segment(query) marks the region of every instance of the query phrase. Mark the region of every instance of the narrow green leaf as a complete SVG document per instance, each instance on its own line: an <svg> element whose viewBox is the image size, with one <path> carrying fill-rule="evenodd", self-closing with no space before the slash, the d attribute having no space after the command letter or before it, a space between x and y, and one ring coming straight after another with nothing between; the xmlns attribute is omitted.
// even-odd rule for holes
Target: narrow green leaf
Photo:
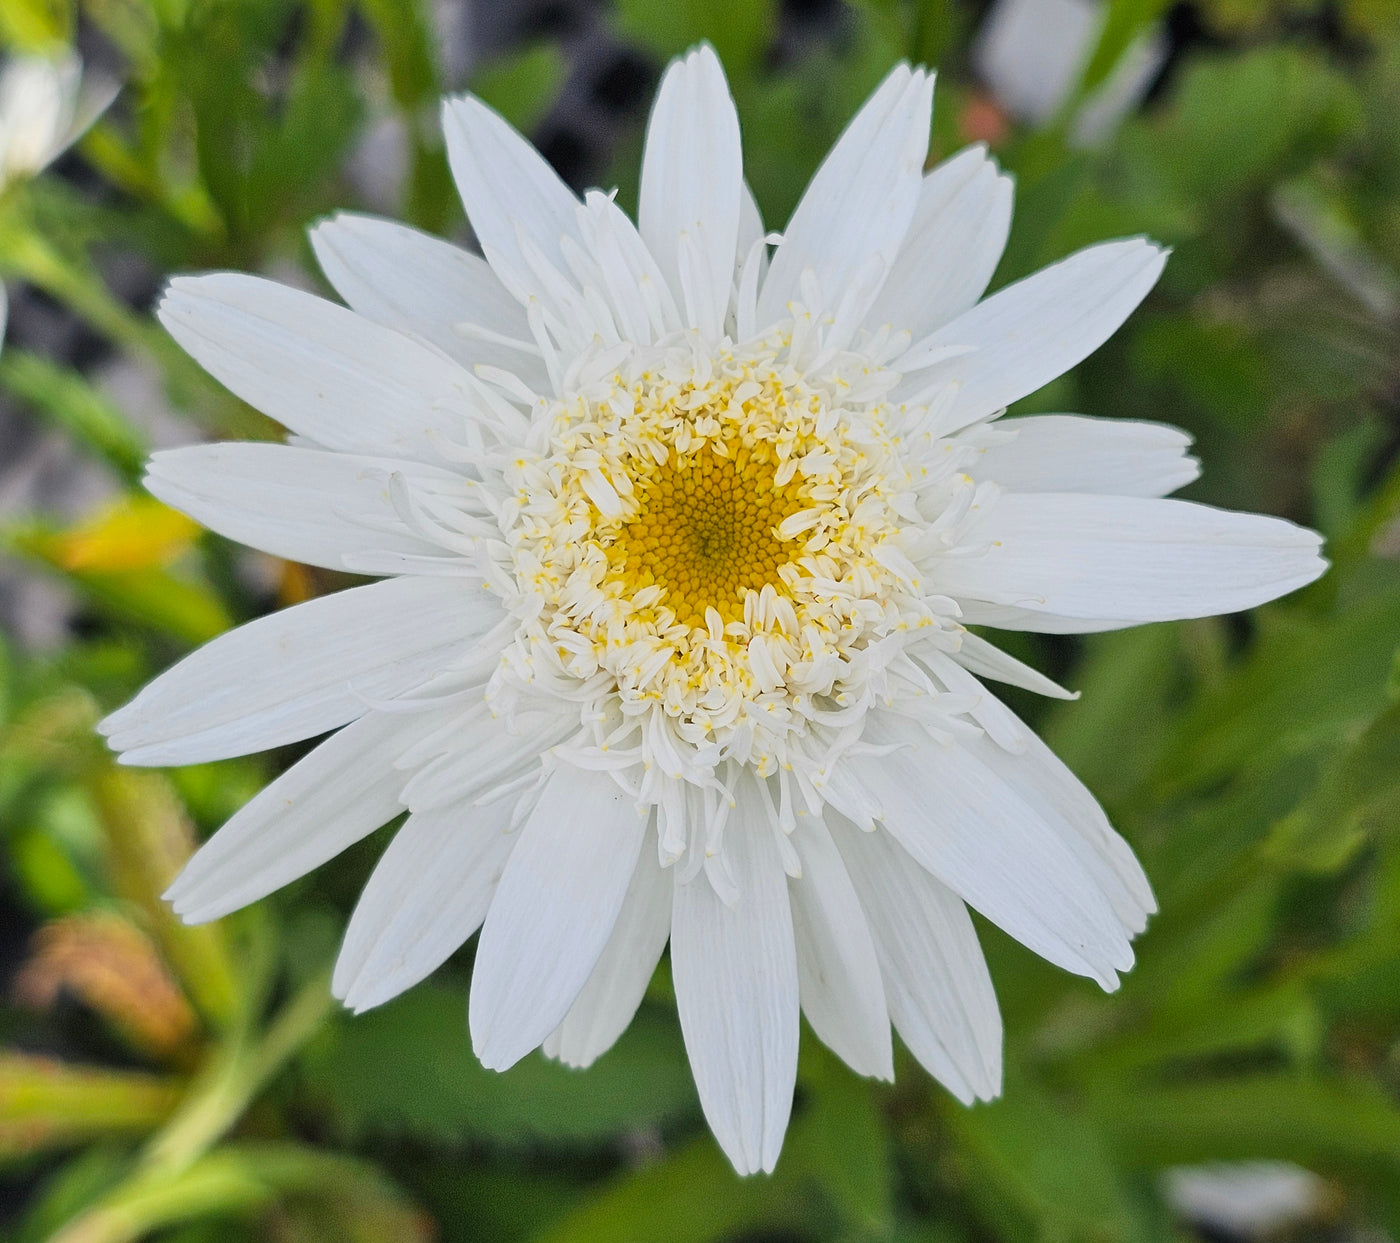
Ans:
<svg viewBox="0 0 1400 1243"><path fill-rule="evenodd" d="M141 1073L71 1065L15 1051L0 1051L0 1159L7 1159L100 1136L152 1130L170 1114L180 1099L183 1086L179 1080Z"/></svg>

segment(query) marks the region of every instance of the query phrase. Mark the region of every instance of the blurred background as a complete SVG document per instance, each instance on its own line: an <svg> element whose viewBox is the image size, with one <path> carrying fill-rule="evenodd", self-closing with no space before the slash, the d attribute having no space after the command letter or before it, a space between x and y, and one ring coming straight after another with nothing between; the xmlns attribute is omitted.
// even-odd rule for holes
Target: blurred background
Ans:
<svg viewBox="0 0 1400 1243"><path fill-rule="evenodd" d="M1393 0L518 0L0 0L5 56L82 54L72 130L102 115L71 147L21 161L13 103L0 86L0 269L10 309L0 384L0 1235L18 1243L608 1240L748 1243L1400 1239L1400 171L1400 12ZM1162 904L1121 992L1107 997L980 925L1008 1026L1005 1099L964 1110L903 1056L894 1086L859 1080L806 1035L794 1119L776 1176L738 1181L706 1132L690 1085L664 960L634 1027L592 1071L578 1075L535 1056L501 1077L473 1061L464 1022L471 947L406 997L357 1019L330 1006L325 971L385 832L255 908L203 929L179 927L157 897L192 848L298 752L163 772L115 769L90 731L94 720L183 653L235 623L350 581L243 551L203 532L141 493L141 462L151 447L279 431L207 380L154 325L149 310L168 273L215 268L254 269L321 292L304 229L337 206L380 212L468 240L438 136L436 101L445 91L476 90L530 136L572 185L614 187L631 208L647 106L665 59L705 37L722 53L742 118L747 171L770 228L780 228L838 129L896 59L939 67L932 160L981 140L1017 178L1017 216L996 286L1101 238L1144 232L1176 248L1160 286L1103 351L1021 407L1164 420L1191 430L1207 469L1192 498L1284 515L1324 530L1335 569L1312 589L1254 614L1073 639L1024 636L1015 652L1084 694L1070 705L1010 696L1100 797L1145 863Z"/></svg>

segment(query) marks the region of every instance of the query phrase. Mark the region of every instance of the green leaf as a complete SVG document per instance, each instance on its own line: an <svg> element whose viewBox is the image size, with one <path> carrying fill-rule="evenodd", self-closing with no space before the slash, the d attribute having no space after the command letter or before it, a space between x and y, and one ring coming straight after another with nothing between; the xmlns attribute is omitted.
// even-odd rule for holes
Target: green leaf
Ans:
<svg viewBox="0 0 1400 1243"><path fill-rule="evenodd" d="M1249 759L1296 752L1317 741L1332 743L1344 730L1370 718L1385 705L1384 689L1400 629L1400 594L1391 591L1317 623L1275 612L1246 661L1206 694L1178 723L1175 743L1166 749L1154 776L1160 792L1216 780Z"/></svg>
<svg viewBox="0 0 1400 1243"><path fill-rule="evenodd" d="M557 97L567 75L567 65L558 47L552 44L543 44L517 54L496 59L485 66L473 77L472 91L503 115L516 129L528 134L539 124Z"/></svg>
<svg viewBox="0 0 1400 1243"><path fill-rule="evenodd" d="M662 1163L625 1176L589 1198L538 1237L537 1243L612 1243L620 1238L632 1243L705 1243L737 1237L741 1231L794 1229L804 1223L809 1214L782 1174L772 1179L760 1176L741 1180L708 1135L669 1155Z"/></svg>
<svg viewBox="0 0 1400 1243"><path fill-rule="evenodd" d="M359 89L352 73L342 67L313 60L299 65L288 87L285 102L275 123L258 127L261 131L248 168L246 193L249 229L267 233L280 221L299 214L314 202L314 193L340 169L363 116Z"/></svg>
<svg viewBox="0 0 1400 1243"><path fill-rule="evenodd" d="M712 42L731 80L743 84L753 73L775 30L776 6L772 0L618 0L615 17L624 36L667 58L679 55L700 41Z"/></svg>
<svg viewBox="0 0 1400 1243"><path fill-rule="evenodd" d="M595 1143L664 1121L695 1116L696 1103L687 1063L674 1025L643 1009L616 1047L584 1073L534 1054L503 1074L484 1069L473 1055L467 1031L465 995L441 986L427 983L379 1010L360 1016L342 1015L304 1057L309 1093L327 1107L338 1126L349 1135L401 1133L443 1140L468 1135L506 1144L540 1141L566 1144Z"/></svg>
<svg viewBox="0 0 1400 1243"><path fill-rule="evenodd" d="M95 609L122 622L149 627L191 645L203 643L228 629L233 622L219 597L202 582L157 569L123 570L76 569L66 563L63 535L35 521L0 530L0 545L34 560L63 575Z"/></svg>
<svg viewBox="0 0 1400 1243"><path fill-rule="evenodd" d="M0 354L0 383L50 422L68 432L79 444L110 464L129 484L140 480L147 452L145 441L116 406L77 373L61 367L36 354L11 347Z"/></svg>
<svg viewBox="0 0 1400 1243"><path fill-rule="evenodd" d="M224 924L214 923L190 925L181 920L161 897L195 850L192 827L165 774L108 765L94 776L91 791L107 836L114 886L118 893L144 910L147 922L187 993L205 1017L216 1026L228 1026L240 1010L241 991Z"/></svg>
<svg viewBox="0 0 1400 1243"><path fill-rule="evenodd" d="M884 1092L882 1085L855 1075L805 1029L799 1073L799 1093L803 1103L787 1141L779 1168L782 1177L810 1183L829 1202L844 1225L860 1237L885 1235L892 1226L894 1189L889 1136L879 1105Z"/></svg>
<svg viewBox="0 0 1400 1243"><path fill-rule="evenodd" d="M0 1160L110 1134L152 1130L170 1114L181 1098L181 1081L135 1072L73 1066L15 1051L0 1051Z"/></svg>
<svg viewBox="0 0 1400 1243"><path fill-rule="evenodd" d="M1015 1077L1008 1082L1003 1100L971 1108L949 1107L945 1114L960 1145L960 1155L967 1164L969 1191L1001 1238L1024 1237L1025 1223L1032 1222L1039 1237L1080 1241L1145 1239L1147 1230L1124 1185L1122 1172L1109 1139L1085 1115L1040 1093L1032 1083Z"/></svg>
<svg viewBox="0 0 1400 1243"><path fill-rule="evenodd" d="M1279 1075L1262 1075L1245 1079L1199 1082L1160 1088L1137 1087L1131 1093L1115 1092L1093 1100L1092 1110L1114 1144L1122 1146L1131 1161L1151 1167L1196 1161L1265 1158L1291 1160L1313 1167L1348 1166L1361 1169L1388 1167L1393 1178L1400 1146L1400 1112L1386 1093L1367 1081L1332 1077L1311 1079Z"/></svg>
<svg viewBox="0 0 1400 1243"><path fill-rule="evenodd" d="M1320 56L1285 46L1265 46L1241 55L1202 57L1187 61L1170 107L1159 122L1126 138L1153 146L1141 158L1161 171L1180 191L1204 204L1256 190L1304 168L1313 158L1360 125L1361 115L1353 87Z"/></svg>
<svg viewBox="0 0 1400 1243"><path fill-rule="evenodd" d="M1077 99L1086 96L1107 79L1132 44L1169 6L1170 0L1110 0L1096 46L1081 76L1077 93Z"/></svg>
<svg viewBox="0 0 1400 1243"><path fill-rule="evenodd" d="M1265 847L1270 857L1291 867L1329 873L1345 867L1378 827L1394 824L1400 812L1400 705L1393 706L1371 723L1356 741L1328 766L1317 786L1295 810L1276 824Z"/></svg>

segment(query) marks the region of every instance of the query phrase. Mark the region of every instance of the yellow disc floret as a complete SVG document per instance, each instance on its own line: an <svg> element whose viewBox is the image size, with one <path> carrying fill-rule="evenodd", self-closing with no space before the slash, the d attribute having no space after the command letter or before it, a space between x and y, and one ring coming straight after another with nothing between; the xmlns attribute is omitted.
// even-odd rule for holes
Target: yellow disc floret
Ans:
<svg viewBox="0 0 1400 1243"><path fill-rule="evenodd" d="M707 609L713 609L724 623L742 621L746 596L768 585L783 585L779 570L801 555L801 541L781 538L778 527L804 507L799 487L792 480L783 488L775 483L776 464L770 445L761 441L752 445L721 440L705 442L685 455L672 450L664 463L644 468L632 483L637 506L635 516L616 533L608 549L624 595L632 596L653 585L664 590L660 601L674 611L678 625L704 628Z"/></svg>

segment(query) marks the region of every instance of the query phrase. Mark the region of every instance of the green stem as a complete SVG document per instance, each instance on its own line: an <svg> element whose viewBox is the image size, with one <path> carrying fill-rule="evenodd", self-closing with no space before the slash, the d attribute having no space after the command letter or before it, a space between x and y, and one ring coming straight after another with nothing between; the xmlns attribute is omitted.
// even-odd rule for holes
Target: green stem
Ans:
<svg viewBox="0 0 1400 1243"><path fill-rule="evenodd" d="M247 1024L232 1031L194 1080L180 1105L165 1126L153 1136L130 1175L56 1234L53 1243L127 1243L162 1225L215 1211L255 1207L276 1193L278 1186L236 1155L236 1146L208 1151L236 1124L263 1086L317 1030L331 1005L328 975L317 976L294 994L257 1041L251 1038Z"/></svg>
<svg viewBox="0 0 1400 1243"><path fill-rule="evenodd" d="M258 1043L249 1042L244 1032L235 1032L198 1077L184 1103L164 1129L155 1135L143 1155L137 1177L166 1178L189 1167L235 1124L270 1077L316 1032L331 1006L328 978L320 975L301 988L276 1017Z"/></svg>
<svg viewBox="0 0 1400 1243"><path fill-rule="evenodd" d="M351 1201L350 1212L377 1212L386 1238L407 1239L416 1215L373 1165L344 1155L318 1152L294 1143L227 1144L208 1154L187 1169L161 1183L130 1187L109 1197L58 1232L51 1243L131 1243L155 1230L213 1214L246 1212L261 1207L276 1196L289 1193L313 1194L341 1204ZM397 1220L385 1212L397 1209Z"/></svg>
<svg viewBox="0 0 1400 1243"><path fill-rule="evenodd" d="M75 372L59 366L43 356L11 347L0 353L0 384L112 466L131 486L139 482L147 453L145 440L116 405Z"/></svg>
<svg viewBox="0 0 1400 1243"><path fill-rule="evenodd" d="M7 268L19 278L43 290L66 305L98 331L117 343L147 352L153 349L153 330L128 307L110 294L95 274L72 262L32 229L14 231L5 241L2 258Z"/></svg>

